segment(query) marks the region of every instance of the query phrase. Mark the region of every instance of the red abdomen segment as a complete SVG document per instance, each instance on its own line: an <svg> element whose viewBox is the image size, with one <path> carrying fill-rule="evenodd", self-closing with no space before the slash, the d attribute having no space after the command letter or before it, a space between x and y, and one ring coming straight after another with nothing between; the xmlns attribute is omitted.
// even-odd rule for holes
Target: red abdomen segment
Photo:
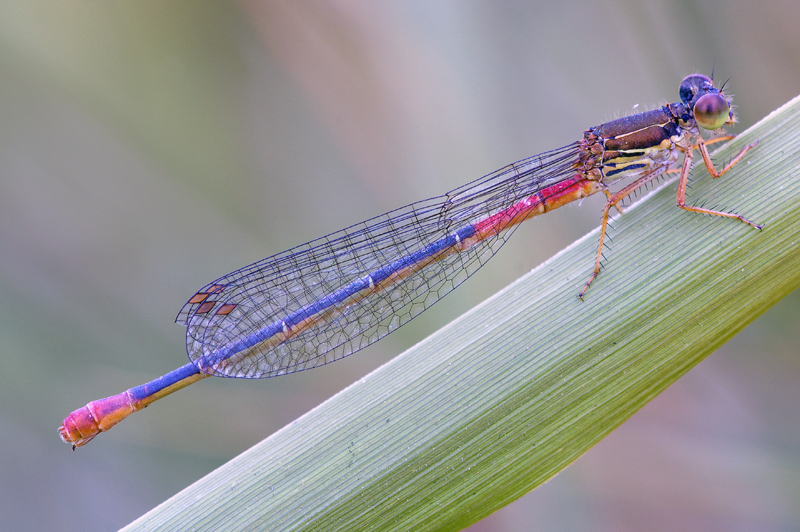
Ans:
<svg viewBox="0 0 800 532"><path fill-rule="evenodd" d="M543 189L499 212L474 224L475 234L474 239L478 241L507 229L528 219L560 207L571 202L584 198L602 190L602 186L599 181L587 178L581 174L576 174L575 176Z"/></svg>
<svg viewBox="0 0 800 532"><path fill-rule="evenodd" d="M151 403L171 393L210 375L200 372L197 367L192 364L187 364L146 384L135 387L113 396L91 402L81 408L74 411L65 418L58 430L60 436L63 441L73 445L73 448L84 445L93 439L98 433L106 431L131 414L147 406Z"/></svg>

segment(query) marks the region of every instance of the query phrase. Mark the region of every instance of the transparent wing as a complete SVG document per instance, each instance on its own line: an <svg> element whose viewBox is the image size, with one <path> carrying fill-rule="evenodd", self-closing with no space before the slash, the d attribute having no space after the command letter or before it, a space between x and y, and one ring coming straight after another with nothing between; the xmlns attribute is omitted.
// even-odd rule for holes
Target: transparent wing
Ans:
<svg viewBox="0 0 800 532"><path fill-rule="evenodd" d="M414 203L254 263L218 279L202 288L182 308L176 321L187 327L187 351L191 360L204 372L227 377L264 378L312 368L335 361L367 346L416 317L478 270L503 244L513 229L503 227L479 238L470 236L476 223L488 219L534 193L575 174L578 146L574 144L528 158L440 196Z"/></svg>

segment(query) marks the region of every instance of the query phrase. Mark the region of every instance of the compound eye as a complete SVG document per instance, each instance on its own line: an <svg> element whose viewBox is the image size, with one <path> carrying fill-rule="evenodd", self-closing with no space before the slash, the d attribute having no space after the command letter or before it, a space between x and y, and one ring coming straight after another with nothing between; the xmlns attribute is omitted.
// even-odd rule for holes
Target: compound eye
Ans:
<svg viewBox="0 0 800 532"><path fill-rule="evenodd" d="M701 91L705 92L713 88L713 82L709 77L702 74L694 74L687 76L682 80L679 91L681 99L685 104L690 105L695 96Z"/></svg>
<svg viewBox="0 0 800 532"><path fill-rule="evenodd" d="M694 106L694 116L697 124L707 130L715 130L723 126L729 120L730 112L730 104L725 98L718 94L706 94L698 99Z"/></svg>

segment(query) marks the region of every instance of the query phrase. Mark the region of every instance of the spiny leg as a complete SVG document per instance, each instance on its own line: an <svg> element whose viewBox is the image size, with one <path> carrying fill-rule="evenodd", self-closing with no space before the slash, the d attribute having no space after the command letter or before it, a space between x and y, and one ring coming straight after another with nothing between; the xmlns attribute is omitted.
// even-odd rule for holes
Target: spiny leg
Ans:
<svg viewBox="0 0 800 532"><path fill-rule="evenodd" d="M685 152L684 161L681 170L677 193L677 206L688 211L737 219L757 229L761 230L763 226L755 223L737 214L686 205L685 200L686 189L694 151L688 148ZM750 148L754 147L757 143L746 146L740 153L719 172L714 167L707 150L706 145L702 138L698 138L698 147L703 157L707 169L710 175L714 178L718 178L726 172L738 162Z"/></svg>
<svg viewBox="0 0 800 532"><path fill-rule="evenodd" d="M735 137L731 136L725 136L706 141L698 136L697 145L692 147L694 149L695 147L699 149L704 161L706 167L710 175L715 179L721 176L725 173L737 163L739 162L746 152L757 145L758 141L755 142L744 147L739 154L732 159L728 164L724 166L722 170L718 172L714 166L707 149L707 145L723 140L727 140Z"/></svg>
<svg viewBox="0 0 800 532"><path fill-rule="evenodd" d="M601 225L601 230L593 273L578 296L582 301L584 295L593 281L599 273L602 258L602 254L608 223L610 209L638 188L665 172L666 168L662 167L657 167L614 194L607 194L608 200L604 208Z"/></svg>
<svg viewBox="0 0 800 532"><path fill-rule="evenodd" d="M603 189L603 192L606 196L609 201L612 197L612 193L607 189ZM615 207L618 213L620 214L624 214L624 212L622 208L619 204L616 204Z"/></svg>
<svg viewBox="0 0 800 532"><path fill-rule="evenodd" d="M704 141L706 147L707 146L720 142L734 139L737 137L734 135L723 135ZM681 173L683 169L675 168L671 168L664 173ZM743 155L745 151L759 143L755 142L744 149L742 153L738 156L736 160ZM695 143L690 146L692 151L699 148L699 143ZM682 151L686 151L686 148L679 146L677 147Z"/></svg>

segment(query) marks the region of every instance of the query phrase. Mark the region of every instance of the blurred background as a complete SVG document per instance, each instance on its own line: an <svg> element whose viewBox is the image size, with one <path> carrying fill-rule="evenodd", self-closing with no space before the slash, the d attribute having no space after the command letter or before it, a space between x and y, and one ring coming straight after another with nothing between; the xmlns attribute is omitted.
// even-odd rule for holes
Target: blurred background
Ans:
<svg viewBox="0 0 800 532"><path fill-rule="evenodd" d="M467 2L457 1L155 2L26 2L3 2L0 30L0 429L7 436L0 457L0 515L7 530L107 530L119 528L275 431L525 273L598 224L602 197L567 207L527 224L483 271L420 319L359 354L318 370L262 381L207 379L139 413L73 454L55 430L70 410L159 376L186 362L183 329L172 323L183 302L206 282L273 253L418 199L436 195L519 159L578 139L587 126L677 100L678 83L687 73L712 71L736 96L740 132L800 92L800 5L796 0L752 1ZM470 530L800 530L800 294L786 298L549 483L473 526Z"/></svg>

